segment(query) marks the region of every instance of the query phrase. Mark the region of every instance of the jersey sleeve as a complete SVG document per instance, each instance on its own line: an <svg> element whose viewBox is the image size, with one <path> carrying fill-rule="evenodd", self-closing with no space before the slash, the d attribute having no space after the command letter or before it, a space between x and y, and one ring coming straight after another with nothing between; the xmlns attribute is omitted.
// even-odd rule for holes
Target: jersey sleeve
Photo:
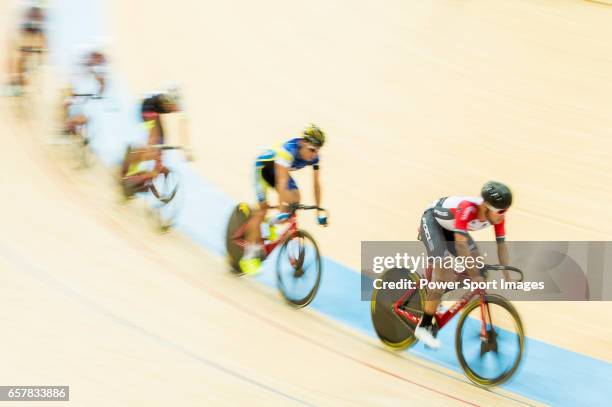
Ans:
<svg viewBox="0 0 612 407"><path fill-rule="evenodd" d="M503 242L505 239L505 220L501 222L495 225L494 224L494 229L497 242Z"/></svg>
<svg viewBox="0 0 612 407"><path fill-rule="evenodd" d="M468 225L471 220L475 218L477 211L477 207L471 202L465 200L460 202L456 209L455 214L455 232L464 234L468 234Z"/></svg>
<svg viewBox="0 0 612 407"><path fill-rule="evenodd" d="M292 167L293 162L294 158L292 154L286 148L285 150L284 146L279 148L276 151L275 163L280 165L288 169Z"/></svg>

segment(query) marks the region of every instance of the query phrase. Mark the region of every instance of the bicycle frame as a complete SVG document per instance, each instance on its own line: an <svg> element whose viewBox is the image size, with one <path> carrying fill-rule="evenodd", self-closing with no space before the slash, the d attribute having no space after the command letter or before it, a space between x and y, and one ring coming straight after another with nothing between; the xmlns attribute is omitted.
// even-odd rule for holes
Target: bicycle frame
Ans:
<svg viewBox="0 0 612 407"><path fill-rule="evenodd" d="M155 169L143 173L135 174L128 177L139 177L144 184L152 182L159 174L166 173L170 170L164 165L160 156L154 159L155 163ZM173 149L178 149L171 146L166 148L162 145L150 145L152 146L147 146L141 149L136 149L130 152L130 154L138 153L148 148L153 148L158 150ZM147 161L146 159L142 161Z"/></svg>
<svg viewBox="0 0 612 407"><path fill-rule="evenodd" d="M294 212L286 222L289 223L289 226L285 232L281 236L274 240L267 243L264 242L263 248L264 256L266 257L282 242L290 235L297 231L298 227L297 222L297 216ZM253 221L251 217L244 225L243 225L237 230L232 239L237 245L243 248L250 242L245 239L246 232L249 226Z"/></svg>
<svg viewBox="0 0 612 407"><path fill-rule="evenodd" d="M475 290L465 294L461 299L457 301L447 310L443 312L436 311L435 316L437 326L439 330L444 326L462 309L475 297L480 297L480 301L481 319L483 322L481 329L481 335L484 335L486 332L484 290ZM413 324L418 325L420 317L400 308L411 294L417 290L415 287L414 289L410 289L398 300L393 305L393 311L397 314Z"/></svg>

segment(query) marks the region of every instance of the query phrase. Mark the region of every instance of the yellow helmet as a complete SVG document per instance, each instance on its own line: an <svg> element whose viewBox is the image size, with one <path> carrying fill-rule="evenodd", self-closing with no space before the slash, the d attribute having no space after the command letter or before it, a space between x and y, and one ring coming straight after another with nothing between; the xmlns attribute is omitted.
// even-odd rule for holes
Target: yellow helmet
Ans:
<svg viewBox="0 0 612 407"><path fill-rule="evenodd" d="M309 142L318 147L322 147L325 142L325 132L321 130L318 126L312 124L305 128L303 132L303 136L305 140Z"/></svg>

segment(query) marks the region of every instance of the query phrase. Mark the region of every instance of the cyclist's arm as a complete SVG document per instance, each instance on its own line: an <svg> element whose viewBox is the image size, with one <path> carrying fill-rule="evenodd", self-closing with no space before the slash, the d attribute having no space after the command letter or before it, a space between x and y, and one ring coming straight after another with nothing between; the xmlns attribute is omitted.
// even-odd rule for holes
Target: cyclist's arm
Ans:
<svg viewBox="0 0 612 407"><path fill-rule="evenodd" d="M467 201L461 201L458 206L455 215L455 231L454 235L455 239L455 245L457 256L467 257L471 255L469 244L468 224L471 219L473 219L477 209L473 204Z"/></svg>
<svg viewBox="0 0 612 407"><path fill-rule="evenodd" d="M161 135L162 137L161 129L161 125L159 115L158 117L154 119L154 123L149 129L148 145L153 145L160 144L161 142Z"/></svg>
<svg viewBox="0 0 612 407"><path fill-rule="evenodd" d="M104 94L106 83L107 68L105 60L102 63L98 62L89 67L90 72L98 83L99 86L98 95Z"/></svg>
<svg viewBox="0 0 612 407"><path fill-rule="evenodd" d="M280 203L291 203L288 187L289 177L289 173L288 168L281 165L275 162L275 173L277 190L279 195L279 199Z"/></svg>
<svg viewBox="0 0 612 407"><path fill-rule="evenodd" d="M318 164L314 166L313 167L313 181L314 189L315 203L317 207L321 207L321 188L320 183L319 168Z"/></svg>
<svg viewBox="0 0 612 407"><path fill-rule="evenodd" d="M48 50L48 40L47 36L48 30L46 25L45 24L42 28L42 31L40 35L41 42L41 46L43 50L43 51L47 52Z"/></svg>
<svg viewBox="0 0 612 407"><path fill-rule="evenodd" d="M159 116L154 119L154 123L149 129L148 145L156 145L161 143L161 125L160 121ZM158 166L161 159L161 150L157 148L152 149L146 149L142 154L142 160L154 160L158 161Z"/></svg>
<svg viewBox="0 0 612 407"><path fill-rule="evenodd" d="M132 152L135 158L135 161L144 161L155 160L158 167L161 165L161 150L157 148L146 147L141 149L137 149Z"/></svg>
<svg viewBox="0 0 612 407"><path fill-rule="evenodd" d="M184 152L185 156L188 161L193 161L194 157L193 152L191 148L191 135L187 116L183 111L179 111L178 115L179 125L179 137L180 143L184 148Z"/></svg>
<svg viewBox="0 0 612 407"><path fill-rule="evenodd" d="M497 248L499 263L503 265L509 265L509 258L508 249L506 243L503 241L497 243Z"/></svg>
<svg viewBox="0 0 612 407"><path fill-rule="evenodd" d="M465 266L465 270L468 275L474 280L480 280L481 278L477 268L476 264L473 260L468 262L466 259L471 258L475 259L479 256L478 251L472 252L470 248L470 241L469 234L465 231L454 232L455 246L457 257L463 257L464 259L463 263ZM468 267L468 265L472 265L472 267Z"/></svg>
<svg viewBox="0 0 612 407"><path fill-rule="evenodd" d="M95 74L95 77L99 85L99 95L103 95L104 94L106 82L105 76L102 72L102 74Z"/></svg>
<svg viewBox="0 0 612 407"><path fill-rule="evenodd" d="M456 252L458 257L464 257L464 258L479 255L476 253L472 253L470 249L470 240L468 232L468 225L471 219L472 219L476 216L477 210L476 206L472 203L468 201L461 201L457 207L455 214L455 231L454 235ZM467 270L472 276L476 276L475 269L474 267Z"/></svg>
<svg viewBox="0 0 612 407"><path fill-rule="evenodd" d="M463 233L455 232L454 235L456 252L458 257L467 257L471 255L469 244L469 237L467 233Z"/></svg>
<svg viewBox="0 0 612 407"><path fill-rule="evenodd" d="M502 221L501 223L494 225L494 227L497 244L498 259L500 264L505 265L509 265L509 255L507 246L505 242L505 221ZM509 275L507 270L504 270L503 272L505 280L509 280Z"/></svg>

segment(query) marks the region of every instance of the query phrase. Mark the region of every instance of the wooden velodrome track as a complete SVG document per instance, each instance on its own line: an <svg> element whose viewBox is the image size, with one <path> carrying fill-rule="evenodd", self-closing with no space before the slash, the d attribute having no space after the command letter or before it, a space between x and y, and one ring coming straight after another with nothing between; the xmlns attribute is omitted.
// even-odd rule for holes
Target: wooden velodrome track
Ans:
<svg viewBox="0 0 612 407"><path fill-rule="evenodd" d="M269 1L229 5L180 0L171 10L157 2L117 2L112 13L115 33L114 62L136 92L152 89L168 78L180 79L187 93L199 171L238 199L251 198L250 165L258 147L291 135L307 121L318 121L330 131L330 142L325 151L325 199L333 214L333 227L315 232L326 253L358 269L359 240L412 239L419 215L426 203L443 194L474 193L487 178L503 179L513 186L518 197L509 232L511 239L609 240L612 229L605 201L612 197L609 156L612 121L608 113L612 66L609 48L611 10L581 2L511 2L482 7L483 2L388 3L384 8L365 2L310 2L308 6ZM0 125L2 172L0 183L8 193L0 249L3 338L1 384L71 384L73 405L167 405L238 404L394 405L405 400L426 405L468 404L516 404L523 399L506 391L486 392L467 384L462 377L409 355L398 356L382 351L378 344L311 311L288 311L274 293L256 284L228 277L221 260L203 251L177 233L155 236L146 217L132 206L121 206L109 170L100 167L75 173L60 150L42 145L52 130L49 110L42 106L36 116L16 116L12 101L3 99ZM586 304L518 304L531 336L607 361L612 360L609 303Z"/></svg>
<svg viewBox="0 0 612 407"><path fill-rule="evenodd" d="M319 123L329 131L329 142L322 153L323 199L332 212L332 226L324 230L306 222L315 233L325 253L359 270L361 240L413 240L422 210L437 197L456 194L478 194L480 185L488 179L503 180L513 187L517 202L508 216L508 237L513 240L609 240L612 236L612 212L606 207L612 196L612 118L609 96L612 89L611 8L581 1L388 1L383 4L369 1L316 1L290 5L280 0L215 4L182 0L170 9L143 1L113 2L114 60L137 94L154 88L170 78L181 82L186 90L198 170L238 200L253 200L252 161L261 146L276 143L295 133L310 120ZM589 324L589 340L584 340L585 328L575 321L590 317L603 304L519 304L530 336L606 360L612 360L612 323ZM306 199L311 199L309 174L296 174ZM483 240L492 238L490 230L474 234ZM597 316L612 322L612 315L598 312ZM561 323L565 334L558 335Z"/></svg>
<svg viewBox="0 0 612 407"><path fill-rule="evenodd" d="M7 384L70 384L72 405L229 405L394 405L406 399L428 405L466 404L481 405L513 405L525 399L501 390L496 393L479 390L454 373L409 356L402 357L382 351L377 343L308 310L294 312L281 303L275 294L248 280L238 280L228 275L223 260L210 255L177 234L156 235L141 208L121 206L110 174L104 167L76 173L64 153L42 147L49 129L32 120L2 115L2 185L12 192L4 207L7 214L0 243L2 321L4 326L1 356L4 364L0 381ZM1 102L5 113L15 108L6 99Z"/></svg>

